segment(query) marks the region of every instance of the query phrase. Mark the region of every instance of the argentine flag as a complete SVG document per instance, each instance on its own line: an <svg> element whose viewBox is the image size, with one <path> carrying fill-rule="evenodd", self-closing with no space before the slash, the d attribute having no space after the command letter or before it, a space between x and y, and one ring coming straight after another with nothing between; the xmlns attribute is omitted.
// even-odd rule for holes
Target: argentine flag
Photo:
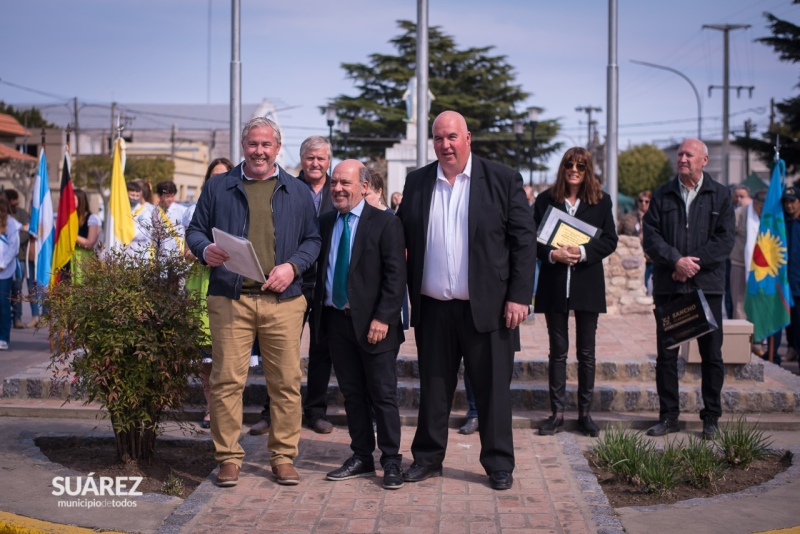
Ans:
<svg viewBox="0 0 800 534"><path fill-rule="evenodd" d="M54 245L54 218L52 198L50 191L45 151L42 147L39 158L39 165L33 192L32 210L29 231L36 239L35 243L36 263L36 282L43 289L49 287L52 269Z"/></svg>

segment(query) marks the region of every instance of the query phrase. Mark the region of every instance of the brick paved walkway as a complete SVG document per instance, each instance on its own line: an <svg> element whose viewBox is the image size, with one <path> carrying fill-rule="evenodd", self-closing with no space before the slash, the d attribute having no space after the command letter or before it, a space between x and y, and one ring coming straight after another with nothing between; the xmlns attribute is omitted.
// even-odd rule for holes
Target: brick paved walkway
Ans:
<svg viewBox="0 0 800 534"><path fill-rule="evenodd" d="M323 437L303 428L297 465L302 481L297 487L278 486L270 474L265 437L243 436L242 443L247 453L239 484L233 488L217 488L207 479L167 521L161 532L186 532L201 533L269 531L273 532L412 533L513 533L587 533L599 531L595 517L598 507L589 503L599 500L601 520L604 508L609 518L611 511L595 483L584 484L579 479L586 466L574 435L568 433L552 437L537 436L532 428L514 430L517 467L513 489L500 492L492 490L478 460L480 448L478 435L463 436L451 428L443 476L389 491L380 488L382 473L378 468L378 476L338 482L325 481L325 474L340 465L350 454L347 429L337 426L332 434ZM409 451L414 429L403 426L402 451ZM406 469L412 461L409 455L402 463Z"/></svg>

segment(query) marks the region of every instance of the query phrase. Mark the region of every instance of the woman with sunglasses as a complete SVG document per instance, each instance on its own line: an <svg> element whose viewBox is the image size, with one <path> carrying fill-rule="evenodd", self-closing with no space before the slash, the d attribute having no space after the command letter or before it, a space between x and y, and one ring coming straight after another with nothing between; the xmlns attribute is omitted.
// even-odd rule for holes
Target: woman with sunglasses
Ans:
<svg viewBox="0 0 800 534"><path fill-rule="evenodd" d="M564 430L564 412L568 404L566 389L566 367L568 348L568 320L570 311L574 311L576 330L576 351L578 363L578 428L588 436L595 437L599 435L599 429L590 416L595 376L595 337L599 313L606 312L603 260L616 249L618 239L612 214L612 200L603 191L594 173L591 154L583 147L574 147L567 150L562 159L554 186L538 196L534 204L534 219L538 228L549 206L562 211L601 230L600 234L584 245L578 246L557 243L554 247L540 246L536 248L541 268L534 309L535 313L544 313L549 337L549 394L552 416L543 423L539 430L540 435L551 435Z"/></svg>

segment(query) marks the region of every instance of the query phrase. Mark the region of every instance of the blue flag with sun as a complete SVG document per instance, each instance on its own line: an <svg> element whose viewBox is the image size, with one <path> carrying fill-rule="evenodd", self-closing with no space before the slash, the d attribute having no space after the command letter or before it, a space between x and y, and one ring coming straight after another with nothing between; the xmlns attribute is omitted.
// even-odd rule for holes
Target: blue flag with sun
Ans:
<svg viewBox="0 0 800 534"><path fill-rule="evenodd" d="M760 341L779 331L790 323L790 310L794 303L788 282L787 243L784 213L781 200L783 192L783 180L785 176L785 162L779 159L775 164L760 220L760 226L753 254L745 298L745 310L748 318L754 325L754 340Z"/></svg>

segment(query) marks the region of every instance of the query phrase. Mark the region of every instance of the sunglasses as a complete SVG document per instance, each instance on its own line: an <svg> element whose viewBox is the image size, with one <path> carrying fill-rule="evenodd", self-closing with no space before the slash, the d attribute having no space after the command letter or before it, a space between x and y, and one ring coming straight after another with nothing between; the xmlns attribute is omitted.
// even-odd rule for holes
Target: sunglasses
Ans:
<svg viewBox="0 0 800 534"><path fill-rule="evenodd" d="M585 172L587 168L586 164L582 163L575 163L571 161L568 161L564 163L564 168L568 170L571 170L574 166L578 171L582 172Z"/></svg>

